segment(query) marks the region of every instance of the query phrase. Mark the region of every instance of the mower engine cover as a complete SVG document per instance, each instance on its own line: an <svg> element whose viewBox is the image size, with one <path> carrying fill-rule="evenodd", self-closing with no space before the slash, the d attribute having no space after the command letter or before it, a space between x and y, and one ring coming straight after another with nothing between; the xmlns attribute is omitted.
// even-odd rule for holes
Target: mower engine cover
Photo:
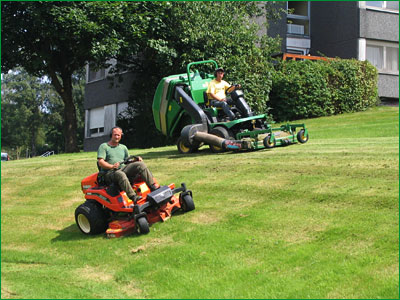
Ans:
<svg viewBox="0 0 400 300"><path fill-rule="evenodd" d="M148 201L152 204L159 205L157 206L161 205L170 200L173 195L173 193L171 189L167 186L161 186L160 188L148 194L147 197Z"/></svg>

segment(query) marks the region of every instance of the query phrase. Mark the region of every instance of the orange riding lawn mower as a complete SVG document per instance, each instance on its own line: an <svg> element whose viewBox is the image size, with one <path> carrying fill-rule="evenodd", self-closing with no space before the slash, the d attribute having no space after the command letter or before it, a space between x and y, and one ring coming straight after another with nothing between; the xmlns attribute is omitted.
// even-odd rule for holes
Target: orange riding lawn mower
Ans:
<svg viewBox="0 0 400 300"><path fill-rule="evenodd" d="M100 234L105 232L107 237L111 238L124 236L137 232L140 234L145 234L149 233L151 224L169 219L174 212L181 211L186 212L196 209L193 200L192 191L187 189L185 183L181 183L180 187L176 188L174 182L166 186L161 186L152 192L142 178L138 177L133 180L132 185L140 199L135 202L128 198L125 192L120 190L118 186L114 184L107 186L105 184L98 175L100 173L95 173L82 180L81 185L86 201L75 209L75 220L81 232L87 235L91 235ZM133 162L138 158L135 156L131 156L123 162L124 165Z"/></svg>

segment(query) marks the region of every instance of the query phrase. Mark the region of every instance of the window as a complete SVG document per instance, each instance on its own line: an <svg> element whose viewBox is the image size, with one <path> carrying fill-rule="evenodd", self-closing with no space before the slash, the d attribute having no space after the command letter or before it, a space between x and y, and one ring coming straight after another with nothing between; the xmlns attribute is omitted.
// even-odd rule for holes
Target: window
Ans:
<svg viewBox="0 0 400 300"><path fill-rule="evenodd" d="M123 117L127 116L128 102L119 102L121 103L117 103L117 119L119 115Z"/></svg>
<svg viewBox="0 0 400 300"><path fill-rule="evenodd" d="M399 72L399 50L398 48L390 47L386 47L386 69L390 72Z"/></svg>
<svg viewBox="0 0 400 300"><path fill-rule="evenodd" d="M369 6L378 7L383 8L384 2L386 1L366 1L366 5Z"/></svg>
<svg viewBox="0 0 400 300"><path fill-rule="evenodd" d="M287 27L287 33L295 35L310 35L309 26L309 1L288 1L287 4L288 13L287 18L288 22Z"/></svg>
<svg viewBox="0 0 400 300"><path fill-rule="evenodd" d="M89 113L89 136L92 137L103 135L104 131L104 107L98 107L100 108L95 108L90 110Z"/></svg>
<svg viewBox="0 0 400 300"><path fill-rule="evenodd" d="M100 80L105 78L105 75L106 71L103 67L103 69L96 70L91 63L90 65L89 63L88 70L88 82L90 82Z"/></svg>
<svg viewBox="0 0 400 300"><path fill-rule="evenodd" d="M397 1L361 1L364 3L360 3L362 7L375 8L386 10L393 10L398 11L399 9L399 2Z"/></svg>
<svg viewBox="0 0 400 300"><path fill-rule="evenodd" d="M383 47L381 46L367 46L366 53L367 60L377 68L378 70L383 69Z"/></svg>
<svg viewBox="0 0 400 300"><path fill-rule="evenodd" d="M386 8L388 9L397 10L398 12L399 8L399 2L397 1L385 1L386 3Z"/></svg>
<svg viewBox="0 0 400 300"><path fill-rule="evenodd" d="M304 35L304 25L294 24L287 24L287 33L292 34L297 34Z"/></svg>
<svg viewBox="0 0 400 300"><path fill-rule="evenodd" d="M373 41L367 41L366 46L366 59L377 68L379 72L383 73L387 73L398 74L399 70L399 50L398 45L393 43L381 43Z"/></svg>
<svg viewBox="0 0 400 300"><path fill-rule="evenodd" d="M118 73L119 75L128 71L130 66L126 64L119 62L115 59L109 59L111 60L107 60L105 64L105 68L96 68L94 64L92 63L87 64L86 69L87 67L87 82L91 82L100 80L104 79L109 76L112 76Z"/></svg>
<svg viewBox="0 0 400 300"><path fill-rule="evenodd" d="M306 1L288 1L288 10L291 10L290 14L296 15L308 17L308 2Z"/></svg>

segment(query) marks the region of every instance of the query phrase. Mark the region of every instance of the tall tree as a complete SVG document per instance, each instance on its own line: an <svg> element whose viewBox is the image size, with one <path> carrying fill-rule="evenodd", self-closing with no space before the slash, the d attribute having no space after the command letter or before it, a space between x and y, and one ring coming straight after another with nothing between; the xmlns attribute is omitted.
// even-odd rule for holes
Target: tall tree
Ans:
<svg viewBox="0 0 400 300"><path fill-rule="evenodd" d="M119 123L126 130L125 141L129 146L142 147L157 146L163 144L165 139L158 133L153 124L151 105L155 89L161 78L169 75L185 73L187 63L194 61L213 59L227 70L226 76L228 81L240 83L245 87L246 98L257 112L264 112L271 84L271 66L269 62L271 53L279 51L280 45L279 40L257 35L261 27L253 19L257 17L272 18L279 18L280 6L271 6L264 2L242 1L197 1L191 2L181 1L171 2L146 2L148 10L152 12L152 26L147 27L142 39L136 41L140 46L142 59L128 62L134 73L138 74L137 79L133 82L134 96L130 101L130 116L120 118ZM126 55L118 60L122 61L131 57Z"/></svg>
<svg viewBox="0 0 400 300"><path fill-rule="evenodd" d="M72 77L75 72L82 69L88 62L92 62L94 66L102 67L108 59L116 56L120 50L130 43L131 49L135 49L135 40L142 34L141 25L150 21L142 16L141 3L115 2L87 2L83 1L75 2L51 1L27 2L1 1L1 41L2 45L1 58L2 73L17 67L22 67L32 75L40 77L47 75L51 80L52 84L64 103L64 124L65 152L78 152L77 137L77 122L76 109L73 98Z"/></svg>

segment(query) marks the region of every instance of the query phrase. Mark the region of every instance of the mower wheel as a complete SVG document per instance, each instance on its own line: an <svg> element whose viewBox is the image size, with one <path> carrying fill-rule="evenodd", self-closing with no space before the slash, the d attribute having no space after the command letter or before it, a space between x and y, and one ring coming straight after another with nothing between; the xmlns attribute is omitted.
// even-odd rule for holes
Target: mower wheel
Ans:
<svg viewBox="0 0 400 300"><path fill-rule="evenodd" d="M301 143L306 143L308 141L309 137L308 133L306 134L305 135L305 131L306 130L302 129L297 133L297 140Z"/></svg>
<svg viewBox="0 0 400 300"><path fill-rule="evenodd" d="M150 230L148 221L147 220L145 217L141 217L136 220L137 224L137 227L140 234L148 234Z"/></svg>
<svg viewBox="0 0 400 300"><path fill-rule="evenodd" d="M210 135L211 134L215 135L224 139L231 139L231 138L227 129L223 127L219 126L217 126L210 131ZM225 151L223 148L214 145L210 145L210 148L213 153L221 153Z"/></svg>
<svg viewBox="0 0 400 300"><path fill-rule="evenodd" d="M88 235L93 235L102 233L106 230L108 226L107 221L107 217L103 209L97 204L92 202L86 201L86 202L77 207L75 211L75 217L76 223L81 232Z"/></svg>
<svg viewBox="0 0 400 300"><path fill-rule="evenodd" d="M197 148L199 147L193 146L188 145L184 142L182 137L179 137L177 141L177 146L179 153L184 154L188 154L194 152L195 152L199 149Z"/></svg>
<svg viewBox="0 0 400 300"><path fill-rule="evenodd" d="M271 134L269 134L263 139L263 143L265 147L266 148L271 149L269 148L274 148L276 144L276 141L273 139Z"/></svg>
<svg viewBox="0 0 400 300"><path fill-rule="evenodd" d="M187 194L183 196L181 200L181 206L183 210L184 211L186 212L191 211L195 209L195 206L192 198L190 194Z"/></svg>

